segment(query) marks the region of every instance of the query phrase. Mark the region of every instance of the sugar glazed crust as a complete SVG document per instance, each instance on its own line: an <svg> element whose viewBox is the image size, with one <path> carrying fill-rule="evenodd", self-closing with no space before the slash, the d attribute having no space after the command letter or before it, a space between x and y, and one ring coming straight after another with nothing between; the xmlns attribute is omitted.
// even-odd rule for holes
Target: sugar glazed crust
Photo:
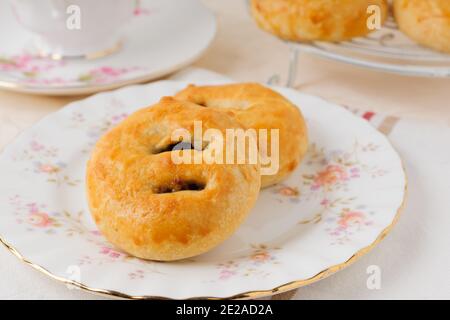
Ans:
<svg viewBox="0 0 450 320"><path fill-rule="evenodd" d="M243 128L233 115L228 115L188 102L166 97L154 106L137 111L103 136L96 145L87 166L87 195L92 215L102 234L112 243L133 256L145 259L168 261L191 257L205 252L216 246L232 235L248 214L256 201L260 188L260 167L259 162L252 164L195 164L175 164L171 158L173 143L170 138L173 131L180 128L186 129L191 133L194 129L193 121L202 121L203 129L213 128L223 131L227 128ZM201 157L207 149L199 148L180 151L189 153L194 157Z"/></svg>
<svg viewBox="0 0 450 320"><path fill-rule="evenodd" d="M279 168L277 174L263 175L261 179L262 187L267 187L282 181L297 168L307 152L308 144L308 139L306 123L299 109L280 94L268 88L256 83L245 83L215 86L197 86L191 85L176 95L177 99L189 101L218 111L224 114L230 114L236 117L245 128L262 129L268 129L268 138L267 149L262 151L270 155L271 138L270 129L279 129ZM262 163L262 168L271 165Z"/></svg>
<svg viewBox="0 0 450 320"><path fill-rule="evenodd" d="M284 39L294 41L326 41L337 42L347 40L355 37L364 36L372 31L367 26L367 21L370 15L367 10L370 5L378 5L381 10L381 22L384 22L388 14L388 3L384 0L251 0L251 10L254 18L260 28L277 36Z"/></svg>
<svg viewBox="0 0 450 320"><path fill-rule="evenodd" d="M450 0L394 0L394 11L398 26L401 30L413 40L422 45L443 52L450 53Z"/></svg>

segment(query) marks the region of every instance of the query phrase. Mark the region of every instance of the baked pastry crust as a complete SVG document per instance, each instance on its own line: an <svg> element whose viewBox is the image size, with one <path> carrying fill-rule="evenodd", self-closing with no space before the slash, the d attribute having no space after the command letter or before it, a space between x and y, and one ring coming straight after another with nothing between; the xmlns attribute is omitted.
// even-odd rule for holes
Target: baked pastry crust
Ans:
<svg viewBox="0 0 450 320"><path fill-rule="evenodd" d="M371 5L377 5L381 7L382 22L384 22L388 13L388 6L386 0L251 0L251 9L253 16L260 28L286 40L297 41L330 41L335 42L347 40L359 36L364 36L371 32L367 26L367 20L369 16L366 9Z"/></svg>
<svg viewBox="0 0 450 320"><path fill-rule="evenodd" d="M192 85L175 95L176 99L185 100L228 114L233 114L242 124L245 128L266 129L279 129L279 171L273 175L262 175L261 184L263 188L280 182L288 176L300 163L307 151L308 145L308 139L306 123L299 109L280 94L268 88L256 83L237 84L214 86L196 86ZM268 149L270 150L271 140L269 135ZM262 168L269 165L261 164Z"/></svg>
<svg viewBox="0 0 450 320"><path fill-rule="evenodd" d="M413 40L422 45L440 51L450 53L450 0L394 0L394 11L398 26L401 30Z"/></svg>
<svg viewBox="0 0 450 320"><path fill-rule="evenodd" d="M140 258L167 261L186 258L206 252L228 238L244 220L256 201L260 187L260 169L259 162L242 164L175 164L171 155L172 134L175 129L184 128L193 134L193 121L202 121L203 129L213 128L223 131L227 128L243 128L233 117L187 102L177 101L167 96L154 106L137 111L102 137L96 145L87 166L87 194L92 215L101 232L110 242L130 254ZM182 150L196 157L201 156L204 150Z"/></svg>

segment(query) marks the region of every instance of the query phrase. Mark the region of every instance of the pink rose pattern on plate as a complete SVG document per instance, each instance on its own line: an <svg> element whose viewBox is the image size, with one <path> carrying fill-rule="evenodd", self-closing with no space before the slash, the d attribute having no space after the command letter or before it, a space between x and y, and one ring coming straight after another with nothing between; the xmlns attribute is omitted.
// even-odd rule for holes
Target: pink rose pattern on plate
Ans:
<svg viewBox="0 0 450 320"><path fill-rule="evenodd" d="M236 276L245 277L257 274L263 277L270 275L270 273L267 273L263 267L264 265L271 264L275 265L279 263L276 255L276 251L282 249L279 247L270 247L264 244L251 245L251 253L248 255L240 257L237 259L224 262L217 265L218 273L218 280L224 281Z"/></svg>
<svg viewBox="0 0 450 320"><path fill-rule="evenodd" d="M13 212L17 223L24 226L28 232L42 232L51 235L61 232L70 237L76 235L82 234L86 231L81 222L82 211L74 213L66 211L61 212L52 210L45 204L29 201L25 201L20 195L16 195L9 198L9 202L13 209Z"/></svg>
<svg viewBox="0 0 450 320"><path fill-rule="evenodd" d="M79 129L85 131L88 137L87 148L83 149L83 153L90 153L95 144L100 137L110 129L118 124L124 120L129 114L126 112L124 112L125 107L122 101L118 99L112 98L109 102L109 106L104 115L100 121L94 123L87 121L83 114L77 111L73 111L71 118L71 127Z"/></svg>
<svg viewBox="0 0 450 320"><path fill-rule="evenodd" d="M299 227L310 223L317 224L323 221L325 226L325 230L331 237L330 244L335 245L344 244L352 240L351 236L369 226L373 223L370 217L374 212L367 212L364 204L358 204L357 197L338 198L332 199L338 190L349 192L348 184L351 180L358 179L363 175L371 179L383 177L388 171L378 168L368 166L360 161L360 154L373 152L377 151L379 147L371 143L364 145L355 142L350 151L338 150L328 152L314 144L311 145L303 165L309 172L303 174L297 186L290 186L283 184L273 187L272 191L277 197L278 202L288 201L298 203L304 200L318 199L321 210L308 218L298 222Z"/></svg>
<svg viewBox="0 0 450 320"><path fill-rule="evenodd" d="M76 179L69 176L65 171L67 164L59 159L59 149L55 147L47 146L38 141L38 139L33 139L28 143L28 148L13 156L13 161L22 161L30 165L25 168L25 172L32 172L38 175L45 177L47 182L55 184L59 186L64 185L73 187L77 186L81 183L82 179Z"/></svg>
<svg viewBox="0 0 450 320"><path fill-rule="evenodd" d="M10 56L4 55L0 55L0 71L9 77L11 77L26 85L59 86L76 86L109 84L118 81L125 80L127 75L144 70L138 66L130 67L106 66L97 67L84 72L76 76L70 76L66 77L58 76L51 76L52 72L68 66L67 62L63 60L60 61L25 53L23 54Z"/></svg>
<svg viewBox="0 0 450 320"><path fill-rule="evenodd" d="M141 69L137 67L127 68L100 67L89 71L80 75L77 80L82 83L93 84L107 84L119 80L123 76Z"/></svg>
<svg viewBox="0 0 450 320"><path fill-rule="evenodd" d="M81 267L91 265L95 265L99 266L116 262L127 263L146 270L144 272L138 272L139 277L143 278L146 272L155 273L161 273L157 268L157 262L146 261L135 258L115 248L103 238L98 230L91 230L86 227L82 220L85 213L82 211L77 212L61 211L54 211L45 204L24 200L20 195L16 195L9 198L9 203L13 209L16 223L24 227L27 232L38 232L44 235L53 236L59 234L68 237L83 235L83 240L94 245L97 249L97 254L93 255L84 254L76 260L76 264Z"/></svg>
<svg viewBox="0 0 450 320"><path fill-rule="evenodd" d="M118 262L135 265L138 269L127 276L131 279L143 279L147 273L163 273L158 270L158 262L147 261L135 258L115 248L105 240L97 230L88 230L82 221L83 211L75 213L71 213L67 211L61 212L52 211L47 205L34 202L25 201L18 194L10 198L10 204L13 208L14 215L17 223L24 226L28 232L41 232L47 235L54 235L61 232L68 237L72 237L78 235L83 235L88 242L94 244L98 249L97 254L93 255L83 254L75 263L80 267L94 265L101 266L107 264ZM234 276L249 276L255 274L262 276L270 275L262 268L267 264L278 264L276 252L280 247L269 247L263 244L251 245L251 254L240 257L233 261L228 261L218 264L217 268L219 272L218 276L218 280L226 280ZM191 263L196 260L190 259Z"/></svg>

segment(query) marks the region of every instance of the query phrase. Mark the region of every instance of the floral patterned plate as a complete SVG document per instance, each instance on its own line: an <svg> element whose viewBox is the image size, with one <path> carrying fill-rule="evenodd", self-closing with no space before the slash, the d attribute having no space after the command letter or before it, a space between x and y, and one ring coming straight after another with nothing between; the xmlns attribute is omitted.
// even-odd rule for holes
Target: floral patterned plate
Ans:
<svg viewBox="0 0 450 320"><path fill-rule="evenodd" d="M274 88L301 107L308 124L311 143L306 159L301 167L284 183L262 191L255 207L246 221L230 239L210 252L188 260L170 263L146 261L131 257L115 248L99 234L90 216L86 201L84 183L86 161L95 142L103 133L137 109L157 102L161 96L173 94L188 84L183 82L163 81L146 85L129 87L106 93L102 93L74 103L47 117L19 136L0 156L0 234L3 243L22 260L55 279L94 292L129 298L147 298L158 297L177 298L212 297L253 298L295 288L321 279L341 269L372 248L386 235L396 220L404 202L406 183L401 160L386 138L364 121L342 108L319 99L284 88Z"/></svg>
<svg viewBox="0 0 450 320"><path fill-rule="evenodd" d="M55 60L40 57L33 46L31 36L16 20L7 1L0 1L0 88L38 94L67 95L91 93L115 88L128 84L146 81L161 77L188 65L198 58L208 47L216 34L216 20L214 15L197 0L140 0L139 5L135 11L135 17L124 31L123 48L119 51L106 57L90 60Z"/></svg>

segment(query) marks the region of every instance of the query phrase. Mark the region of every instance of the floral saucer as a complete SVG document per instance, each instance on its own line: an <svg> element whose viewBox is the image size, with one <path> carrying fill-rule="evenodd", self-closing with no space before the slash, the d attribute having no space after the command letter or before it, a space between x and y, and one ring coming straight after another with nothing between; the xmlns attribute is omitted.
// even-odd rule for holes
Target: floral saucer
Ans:
<svg viewBox="0 0 450 320"><path fill-rule="evenodd" d="M307 122L311 142L305 162L283 183L262 191L255 207L246 221L229 240L206 254L182 261L169 263L145 261L130 256L115 248L102 237L91 218L86 202L84 182L86 161L95 142L103 133L139 108L153 104L163 96L173 94L186 86L186 82L163 81L145 85L133 86L101 94L76 102L45 118L17 138L0 156L0 240L20 259L51 277L69 285L93 292L127 298L254 298L293 289L321 279L343 268L374 247L389 231L397 219L404 203L406 187L406 179L401 160L387 139L366 122L342 108L317 98L284 88L274 88L301 107Z"/></svg>
<svg viewBox="0 0 450 320"><path fill-rule="evenodd" d="M142 82L158 78L184 67L196 60L208 47L216 34L216 20L214 15L197 0L141 0L134 18L124 31L122 49L108 56L96 59L54 60L42 57L37 53L32 44L31 34L17 22L7 1L0 1L0 82L0 88L29 93L59 95L86 94L115 88L128 84Z"/></svg>

